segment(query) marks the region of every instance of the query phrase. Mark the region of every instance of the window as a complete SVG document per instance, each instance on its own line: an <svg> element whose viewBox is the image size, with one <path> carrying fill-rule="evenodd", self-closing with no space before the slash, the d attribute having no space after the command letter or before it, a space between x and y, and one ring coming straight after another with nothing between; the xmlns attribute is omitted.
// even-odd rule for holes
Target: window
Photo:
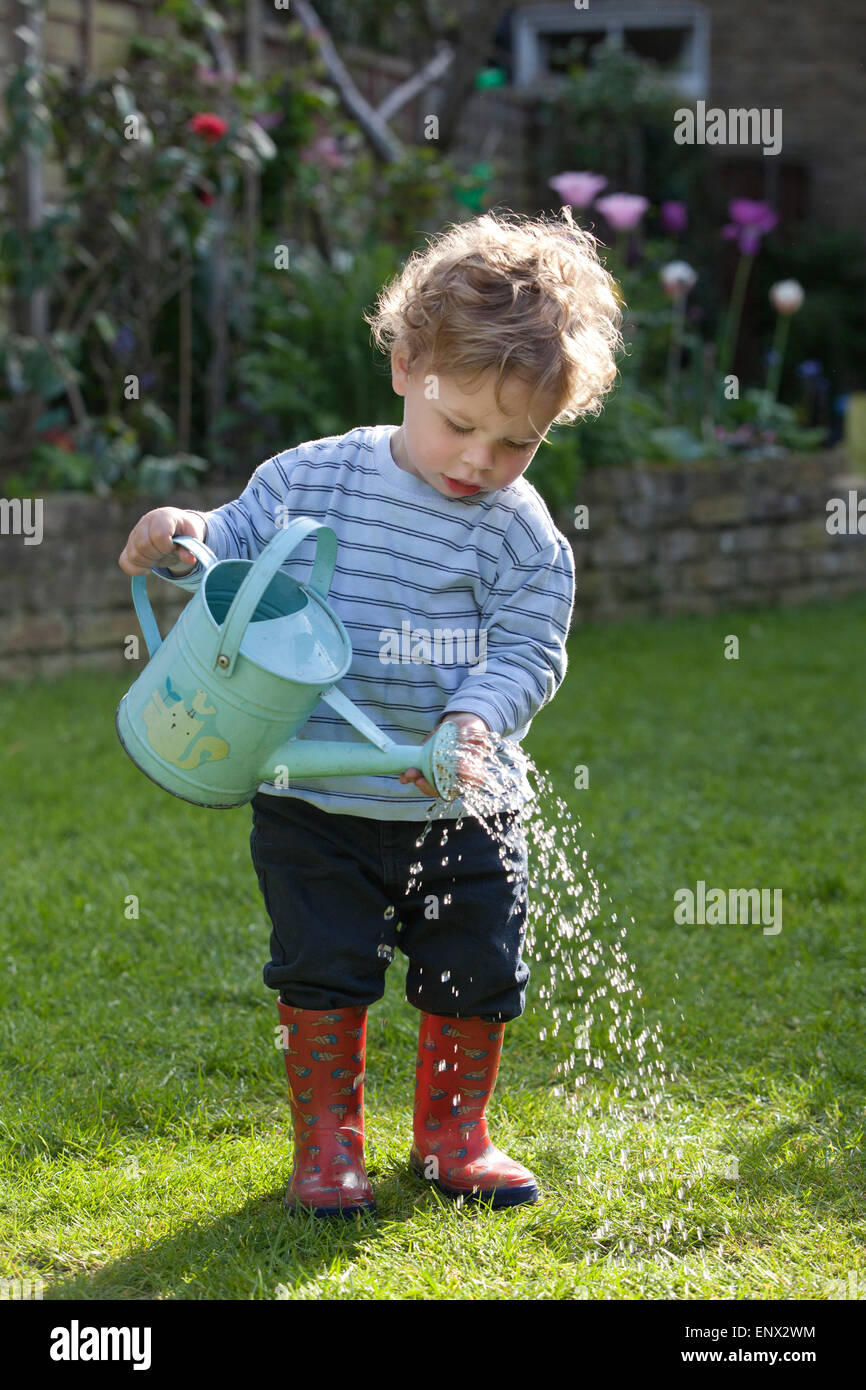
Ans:
<svg viewBox="0 0 866 1390"><path fill-rule="evenodd" d="M515 10L513 18L514 84L524 88L554 79L573 62L577 48L587 55L596 45L605 42L653 60L669 72L672 83L683 95L693 98L706 97L709 84L709 15L703 6L696 3L670 4L662 7L618 0L591 0L586 9L577 9L573 3L544 4Z"/></svg>

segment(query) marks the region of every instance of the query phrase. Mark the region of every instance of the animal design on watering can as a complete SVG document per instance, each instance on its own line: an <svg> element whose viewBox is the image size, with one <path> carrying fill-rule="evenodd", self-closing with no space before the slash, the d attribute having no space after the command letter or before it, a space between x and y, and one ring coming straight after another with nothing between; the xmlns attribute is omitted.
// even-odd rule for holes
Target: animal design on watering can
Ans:
<svg viewBox="0 0 866 1390"><path fill-rule="evenodd" d="M200 585L163 641L148 600L145 575L132 577L133 600L151 660L117 707L116 727L121 744L134 763L157 784L179 798L207 807L228 808L249 803L262 783L286 784L286 779L395 774L417 766L445 801L457 795L457 727L447 720L424 745L396 744L335 686L351 665L352 646L344 625L326 600L336 562L337 542L334 530L310 518L298 517L279 529L255 560L218 560L210 549L192 536L175 536L174 541L193 553L205 566ZM330 705L362 735L362 741L338 742L296 737L321 700ZM298 544L315 532L316 550L309 583L301 583L281 568Z"/></svg>
<svg viewBox="0 0 866 1390"><path fill-rule="evenodd" d="M191 698L175 691L170 676L165 681L166 695L155 689L142 712L148 743L161 759L183 769L196 769L205 757L214 760L225 758L229 750L229 744L215 733L204 733L211 719L217 712L214 706L208 705L206 693L199 689Z"/></svg>

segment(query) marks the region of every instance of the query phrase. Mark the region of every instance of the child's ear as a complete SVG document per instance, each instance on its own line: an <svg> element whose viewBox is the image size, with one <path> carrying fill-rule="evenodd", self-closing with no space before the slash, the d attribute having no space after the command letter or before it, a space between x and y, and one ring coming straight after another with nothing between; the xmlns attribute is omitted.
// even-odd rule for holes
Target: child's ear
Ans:
<svg viewBox="0 0 866 1390"><path fill-rule="evenodd" d="M392 385L395 393L402 396L406 394L409 386L409 368L408 353L404 345L398 341L393 344L391 351L391 363Z"/></svg>

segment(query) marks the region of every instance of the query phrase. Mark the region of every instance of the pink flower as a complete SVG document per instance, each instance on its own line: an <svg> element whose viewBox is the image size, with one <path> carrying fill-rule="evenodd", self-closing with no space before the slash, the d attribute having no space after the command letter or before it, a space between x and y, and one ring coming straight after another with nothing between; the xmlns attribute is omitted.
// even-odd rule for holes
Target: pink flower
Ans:
<svg viewBox="0 0 866 1390"><path fill-rule="evenodd" d="M309 164L322 163L328 167L335 169L343 167L347 161L340 151L337 140L332 136L320 136L310 145L302 149L299 156L302 161Z"/></svg>
<svg viewBox="0 0 866 1390"><path fill-rule="evenodd" d="M555 176L547 182L556 191L564 203L577 208L589 206L608 181L604 176L585 171L567 171Z"/></svg>
<svg viewBox="0 0 866 1390"><path fill-rule="evenodd" d="M661 202L660 214L663 230L670 234L679 235L686 230L688 223L688 208L684 202L673 200Z"/></svg>
<svg viewBox="0 0 866 1390"><path fill-rule="evenodd" d="M737 239L739 249L742 255L754 255L759 250L762 236L775 228L778 223L778 215L765 202L742 198L732 200L727 207L732 221L723 228L721 234L724 239Z"/></svg>
<svg viewBox="0 0 866 1390"><path fill-rule="evenodd" d="M609 195L596 201L595 205L603 214L613 229L617 231L629 231L635 228L649 207L649 200L642 196L623 193Z"/></svg>
<svg viewBox="0 0 866 1390"><path fill-rule="evenodd" d="M739 226L746 226L753 227L762 234L773 230L778 223L778 215L764 202L750 199L740 198L731 201L728 206L728 212L733 222Z"/></svg>

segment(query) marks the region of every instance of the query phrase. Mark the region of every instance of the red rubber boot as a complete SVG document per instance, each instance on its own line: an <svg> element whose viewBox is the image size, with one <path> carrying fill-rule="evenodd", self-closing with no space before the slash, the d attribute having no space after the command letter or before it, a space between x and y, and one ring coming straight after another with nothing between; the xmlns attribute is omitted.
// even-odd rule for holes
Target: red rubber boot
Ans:
<svg viewBox="0 0 866 1390"><path fill-rule="evenodd" d="M453 1019L422 1013L417 1061L413 1144L410 1157L412 1171L432 1182L444 1196L489 1202L494 1209L539 1200L535 1175L491 1144L484 1111L496 1083L505 1027L476 1018Z"/></svg>
<svg viewBox="0 0 866 1390"><path fill-rule="evenodd" d="M307 1208L319 1216L352 1216L355 1212L375 1210L374 1196L364 1165L363 1081L366 1038L366 1007L346 1007L334 1011L302 1010L277 1001L281 1023L286 1028L287 1047L285 1058L292 1110L294 1141L293 1171L284 1202L288 1209Z"/></svg>

